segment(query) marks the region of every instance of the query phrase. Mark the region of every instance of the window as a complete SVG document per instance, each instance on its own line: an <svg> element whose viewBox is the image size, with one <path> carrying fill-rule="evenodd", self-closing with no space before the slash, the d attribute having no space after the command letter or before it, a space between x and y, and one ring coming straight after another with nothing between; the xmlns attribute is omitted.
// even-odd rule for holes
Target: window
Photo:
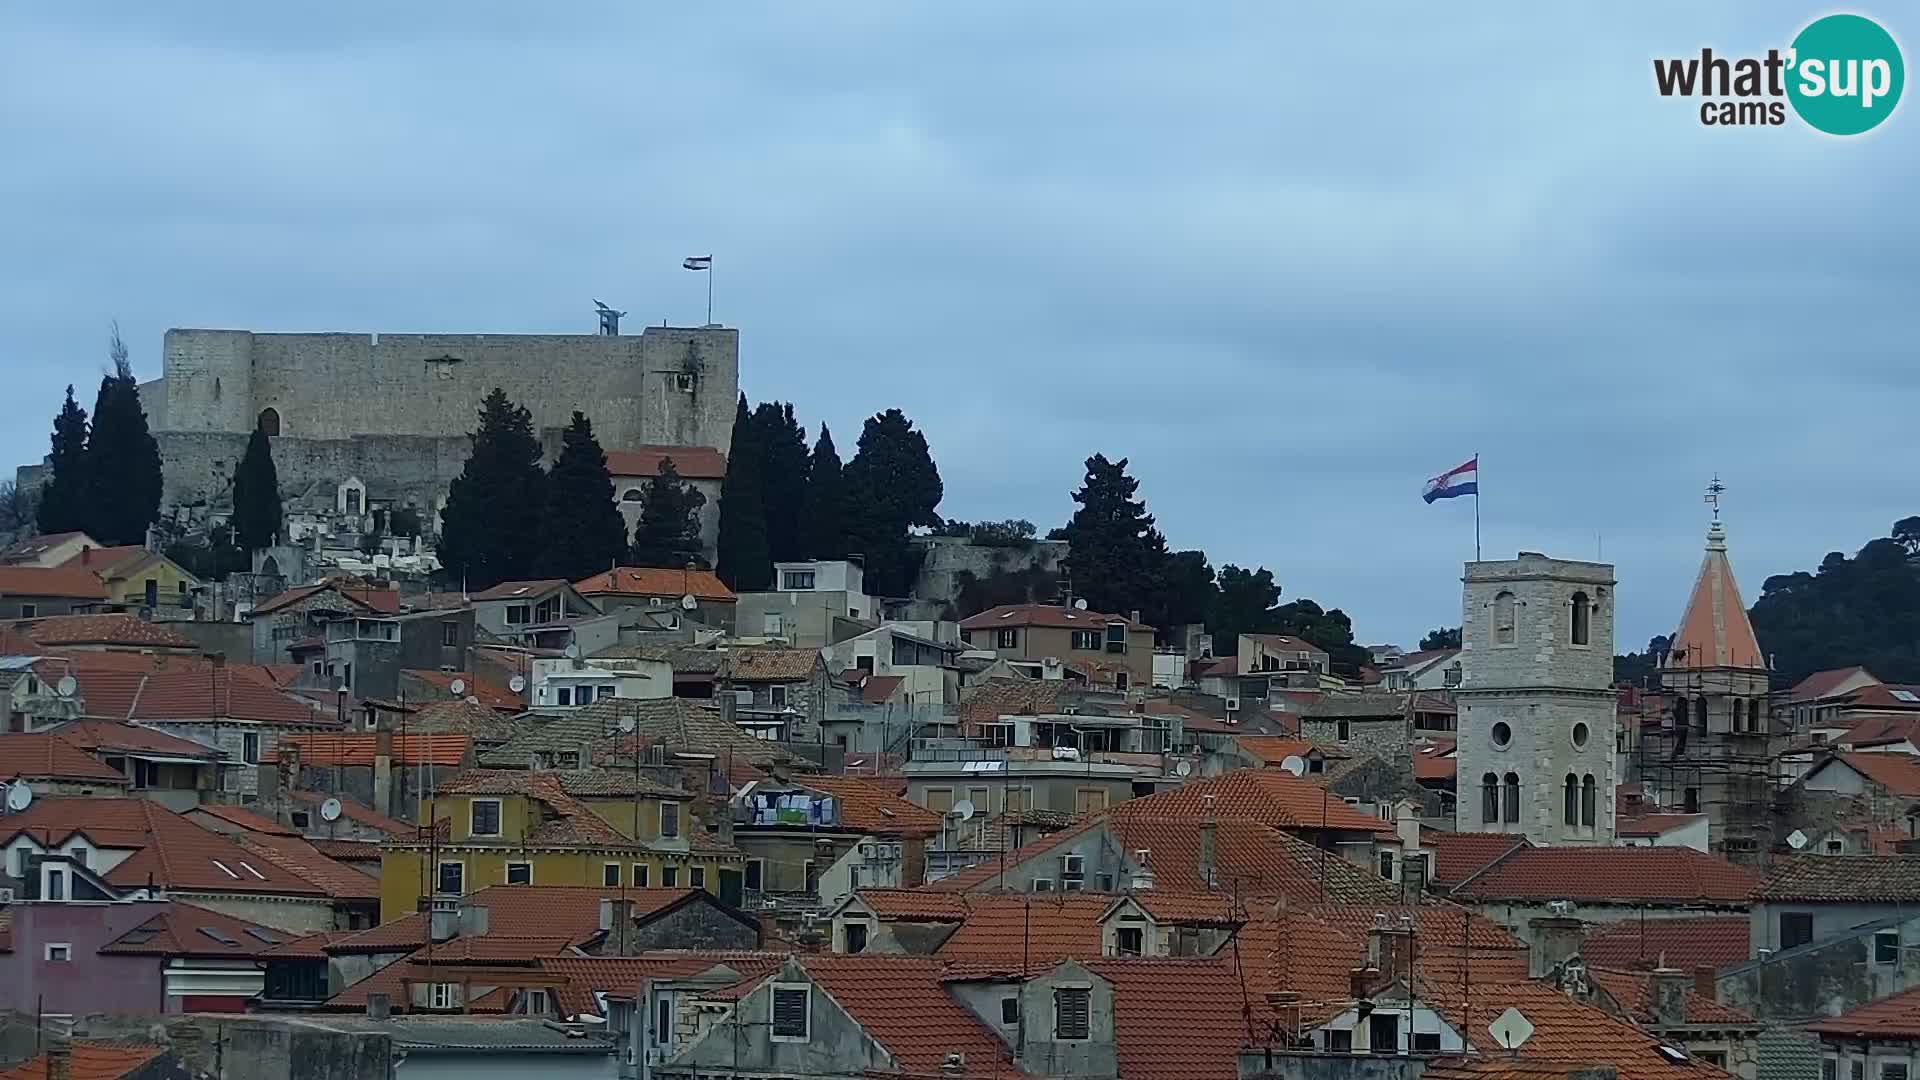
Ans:
<svg viewBox="0 0 1920 1080"><path fill-rule="evenodd" d="M1398 1051L1399 1035L1398 1029L1401 1013L1376 1011L1369 1018L1369 1051L1376 1053L1394 1053Z"/></svg>
<svg viewBox="0 0 1920 1080"><path fill-rule="evenodd" d="M668 866L662 868L661 883L663 888L674 888L678 887L679 867Z"/></svg>
<svg viewBox="0 0 1920 1080"><path fill-rule="evenodd" d="M1563 823L1569 826L1578 825L1578 780L1574 774L1569 773L1565 775L1564 785L1563 808Z"/></svg>
<svg viewBox="0 0 1920 1080"><path fill-rule="evenodd" d="M1127 653L1128 637L1128 626L1124 623L1116 622L1107 624L1106 629L1106 649L1107 653L1122 654Z"/></svg>
<svg viewBox="0 0 1920 1080"><path fill-rule="evenodd" d="M809 591L815 589L816 571L783 571L782 591Z"/></svg>
<svg viewBox="0 0 1920 1080"><path fill-rule="evenodd" d="M1587 593L1576 591L1571 598L1570 644L1577 646L1589 646L1589 623L1591 607Z"/></svg>
<svg viewBox="0 0 1920 1080"><path fill-rule="evenodd" d="M680 804L676 802L661 802L660 807L660 837L665 839L678 838L680 834Z"/></svg>
<svg viewBox="0 0 1920 1080"><path fill-rule="evenodd" d="M66 873L63 869L47 868L45 878L46 883L45 898L51 901L66 900Z"/></svg>
<svg viewBox="0 0 1920 1080"><path fill-rule="evenodd" d="M529 604L513 604L507 606L505 613L505 620L508 625L523 625L531 622L531 609Z"/></svg>
<svg viewBox="0 0 1920 1080"><path fill-rule="evenodd" d="M1117 691L1124 692L1130 689L1130 673L1124 672L1116 672L1114 676L1114 686Z"/></svg>
<svg viewBox="0 0 1920 1080"><path fill-rule="evenodd" d="M1703 696L1694 700L1694 726L1696 730L1703 733L1708 730L1708 700Z"/></svg>
<svg viewBox="0 0 1920 1080"><path fill-rule="evenodd" d="M1018 997L1010 996L1002 999L1001 1004L1002 1025L1011 1026L1019 1025L1020 1017L1020 1006Z"/></svg>
<svg viewBox="0 0 1920 1080"><path fill-rule="evenodd" d="M1004 628L998 630L996 644L999 649L1013 649L1018 647L1018 628Z"/></svg>
<svg viewBox="0 0 1920 1080"><path fill-rule="evenodd" d="M672 1023L671 999L663 994L656 999L654 1034L656 1044L665 1045L671 1041Z"/></svg>
<svg viewBox="0 0 1920 1080"><path fill-rule="evenodd" d="M1061 987L1054 990L1055 1022L1055 1041L1087 1040L1090 1036L1090 1019L1091 989L1086 987Z"/></svg>
<svg viewBox="0 0 1920 1080"><path fill-rule="evenodd" d="M1327 1034L1329 1051L1346 1053L1351 1051L1352 1043L1352 1030L1345 1028L1339 1029L1328 1029Z"/></svg>
<svg viewBox="0 0 1920 1080"><path fill-rule="evenodd" d="M1700 793L1698 787L1689 787L1684 789L1683 798L1683 811L1688 814L1700 814Z"/></svg>
<svg viewBox="0 0 1920 1080"><path fill-rule="evenodd" d="M694 392L694 374L687 372L679 372L674 374L674 384L677 392L690 393Z"/></svg>
<svg viewBox="0 0 1920 1080"><path fill-rule="evenodd" d="M477 837L497 837L501 835L501 802L497 799L475 799L470 801L470 835Z"/></svg>
<svg viewBox="0 0 1920 1080"><path fill-rule="evenodd" d="M689 870L689 887L697 889L701 889L705 887L705 874L706 872L704 867L691 867Z"/></svg>
<svg viewBox="0 0 1920 1080"><path fill-rule="evenodd" d="M456 860L438 863L436 879L436 892L447 895L464 895L464 864Z"/></svg>
<svg viewBox="0 0 1920 1080"><path fill-rule="evenodd" d="M1520 782L1516 773L1510 772L1503 776L1504 801L1504 820L1509 823L1516 823L1520 821Z"/></svg>
<svg viewBox="0 0 1920 1080"><path fill-rule="evenodd" d="M1489 772L1484 775L1482 781L1482 824L1496 824L1500 822L1499 805L1499 782L1496 774Z"/></svg>
<svg viewBox="0 0 1920 1080"><path fill-rule="evenodd" d="M810 1002L810 987L803 985L790 985L774 984L771 995L772 1033L774 1040L805 1041L809 1036Z"/></svg>
<svg viewBox="0 0 1920 1080"><path fill-rule="evenodd" d="M460 626L458 622L452 621L443 621L441 625L442 635L442 643L444 647L457 647L460 642Z"/></svg>
<svg viewBox="0 0 1920 1080"><path fill-rule="evenodd" d="M505 868L505 883L509 885L532 885L532 864L528 862L508 862Z"/></svg>
<svg viewBox="0 0 1920 1080"><path fill-rule="evenodd" d="M1380 877L1385 880L1391 881L1395 879L1394 871L1395 867L1395 857L1393 852L1389 850L1384 850L1379 853L1378 861Z"/></svg>
<svg viewBox="0 0 1920 1080"><path fill-rule="evenodd" d="M457 985L450 983L435 983L428 986L428 1008L439 1010L450 1010L457 1007Z"/></svg>
<svg viewBox="0 0 1920 1080"><path fill-rule="evenodd" d="M1587 744L1590 737L1590 731L1588 725L1583 722L1578 722L1572 727L1571 738L1575 749L1583 749Z"/></svg>
<svg viewBox="0 0 1920 1080"><path fill-rule="evenodd" d="M1417 1053L1438 1053L1441 1049L1441 1038L1439 1032L1414 1032L1412 1038L1412 1052Z"/></svg>
<svg viewBox="0 0 1920 1080"><path fill-rule="evenodd" d="M1813 915L1809 912L1782 912L1779 917L1779 928L1780 948L1784 950L1810 943L1813 939Z"/></svg>
<svg viewBox="0 0 1920 1080"><path fill-rule="evenodd" d="M1597 787L1595 777L1591 774L1585 774L1582 783L1582 826L1589 828L1595 827L1596 821Z"/></svg>
<svg viewBox="0 0 1920 1080"><path fill-rule="evenodd" d="M645 888L649 886L650 876L650 868L648 864L636 863L632 865L632 888Z"/></svg>
<svg viewBox="0 0 1920 1080"><path fill-rule="evenodd" d="M543 1016L549 1015L551 1011L547 991L543 989L529 989L526 993L522 1011L528 1015Z"/></svg>
<svg viewBox="0 0 1920 1080"><path fill-rule="evenodd" d="M1840 840L1829 840L1825 842L1825 849L1827 854L1837 855L1844 853L1844 843Z"/></svg>
<svg viewBox="0 0 1920 1080"><path fill-rule="evenodd" d="M783 618L781 613L775 612L768 612L763 614L763 636L773 637L783 635Z"/></svg>
<svg viewBox="0 0 1920 1080"><path fill-rule="evenodd" d="M1143 955L1143 946L1144 930L1139 927L1121 927L1115 933L1115 950L1117 955L1123 956L1138 957Z"/></svg>
<svg viewBox="0 0 1920 1080"><path fill-rule="evenodd" d="M1076 814L1085 814L1105 810L1108 805L1108 794L1106 790L1101 788L1081 788L1076 791Z"/></svg>
<svg viewBox="0 0 1920 1080"><path fill-rule="evenodd" d="M621 863L604 863L603 868L603 886L619 888L622 884Z"/></svg>
<svg viewBox="0 0 1920 1080"><path fill-rule="evenodd" d="M1878 965L1890 965L1899 963L1900 945L1899 931L1895 929L1879 931L1874 934L1874 963Z"/></svg>
<svg viewBox="0 0 1920 1080"><path fill-rule="evenodd" d="M1098 632L1091 630L1073 630L1071 637L1071 648L1077 651L1099 651L1100 643Z"/></svg>
<svg viewBox="0 0 1920 1080"><path fill-rule="evenodd" d="M1879 1074L1880 1080L1908 1080L1909 1074L1908 1064L1904 1062L1885 1062L1881 1064Z"/></svg>
<svg viewBox="0 0 1920 1080"><path fill-rule="evenodd" d="M270 437L278 437L281 433L281 420L280 415L275 408L269 407L259 413L257 419L257 429L263 434Z"/></svg>
<svg viewBox="0 0 1920 1080"><path fill-rule="evenodd" d="M774 685L769 688L769 700L771 705L776 708L785 708L788 703L788 687L784 685Z"/></svg>
<svg viewBox="0 0 1920 1080"><path fill-rule="evenodd" d="M310 813L306 811L294 811L290 813L290 820L292 827L300 829L305 829L309 827L310 823Z"/></svg>
<svg viewBox="0 0 1920 1080"><path fill-rule="evenodd" d="M758 891L762 889L764 877L764 859L748 859L745 867L743 884L745 889L749 891Z"/></svg>
<svg viewBox="0 0 1920 1080"><path fill-rule="evenodd" d="M1345 743L1351 740L1351 721L1343 719L1337 722L1337 741Z"/></svg>
<svg viewBox="0 0 1920 1080"><path fill-rule="evenodd" d="M260 764L260 736L256 733L243 733L242 738L242 759L247 764Z"/></svg>
<svg viewBox="0 0 1920 1080"><path fill-rule="evenodd" d="M1492 641L1497 646L1511 646L1517 643L1516 624L1516 603L1514 593L1503 591L1495 596L1493 603Z"/></svg>
<svg viewBox="0 0 1920 1080"><path fill-rule="evenodd" d="M849 954L855 954L863 952L867 944L869 927L862 921L848 921L844 928L845 952Z"/></svg>
<svg viewBox="0 0 1920 1080"><path fill-rule="evenodd" d="M1512 742L1512 733L1510 725L1502 721L1494 723L1490 730L1490 736L1494 747L1504 749Z"/></svg>
<svg viewBox="0 0 1920 1080"><path fill-rule="evenodd" d="M932 812L944 815L950 811L954 803L954 788L928 788L925 793L926 808Z"/></svg>
<svg viewBox="0 0 1920 1080"><path fill-rule="evenodd" d="M1710 1051L1704 1050L1696 1052L1694 1056L1706 1063L1723 1069L1726 1062L1726 1054L1722 1051Z"/></svg>
<svg viewBox="0 0 1920 1080"><path fill-rule="evenodd" d="M558 705L567 706L572 704L572 693L570 688L566 687L560 687L556 689L556 701Z"/></svg>
<svg viewBox="0 0 1920 1080"><path fill-rule="evenodd" d="M1850 1080L1864 1080L1865 1072L1865 1063L1863 1059L1856 1058L1850 1062Z"/></svg>
<svg viewBox="0 0 1920 1080"><path fill-rule="evenodd" d="M59 943L50 943L45 946L44 958L49 962L58 962L63 963L71 961L71 944Z"/></svg>
<svg viewBox="0 0 1920 1080"><path fill-rule="evenodd" d="M37 605L30 603L24 603L20 605L20 617L29 619L37 617Z"/></svg>

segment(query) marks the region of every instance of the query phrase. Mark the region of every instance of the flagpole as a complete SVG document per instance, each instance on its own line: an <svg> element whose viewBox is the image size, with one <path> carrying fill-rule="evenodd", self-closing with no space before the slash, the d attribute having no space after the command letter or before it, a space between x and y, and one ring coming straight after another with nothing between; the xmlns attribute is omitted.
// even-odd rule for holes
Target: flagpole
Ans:
<svg viewBox="0 0 1920 1080"><path fill-rule="evenodd" d="M1475 468L1475 516L1474 520L1475 528L1475 561L1481 561L1480 491L1478 472L1479 467L1477 450L1474 456Z"/></svg>

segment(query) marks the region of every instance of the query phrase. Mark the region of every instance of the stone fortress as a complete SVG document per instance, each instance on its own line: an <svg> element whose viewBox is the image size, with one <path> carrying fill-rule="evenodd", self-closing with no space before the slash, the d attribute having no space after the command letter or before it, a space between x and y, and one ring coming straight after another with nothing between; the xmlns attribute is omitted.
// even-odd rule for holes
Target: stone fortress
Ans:
<svg viewBox="0 0 1920 1080"><path fill-rule="evenodd" d="M590 418L601 446L610 451L650 446L729 448L738 390L738 330L716 326L686 328L648 326L638 335L570 335L263 333L241 330L173 329L165 334L162 377L139 387L163 459L167 516L180 523L230 506L232 472L256 426L270 434L282 492L290 501L308 495L332 502L334 490L362 492L369 506L413 507L429 526L466 459L481 400L496 386L529 411L550 463L558 451L561 433L577 408Z"/></svg>

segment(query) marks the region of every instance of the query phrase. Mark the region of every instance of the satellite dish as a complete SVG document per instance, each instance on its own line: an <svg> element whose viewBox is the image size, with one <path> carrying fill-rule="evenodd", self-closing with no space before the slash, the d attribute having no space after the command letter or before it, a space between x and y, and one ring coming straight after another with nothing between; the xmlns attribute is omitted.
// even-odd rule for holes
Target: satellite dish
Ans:
<svg viewBox="0 0 1920 1080"><path fill-rule="evenodd" d="M344 807L338 798L330 797L321 804L320 815L324 821L331 822L338 820L342 813Z"/></svg>
<svg viewBox="0 0 1920 1080"><path fill-rule="evenodd" d="M526 678L516 673L509 681L510 690L516 694L524 691L526 687Z"/></svg>
<svg viewBox="0 0 1920 1080"><path fill-rule="evenodd" d="M565 656L570 659L579 659L581 655L581 650L577 641L570 641L566 646L564 652Z"/></svg>
<svg viewBox="0 0 1920 1080"><path fill-rule="evenodd" d="M1515 1008L1509 1007L1487 1028L1499 1046L1510 1051L1516 1050L1529 1040L1535 1029L1531 1022Z"/></svg>
<svg viewBox="0 0 1920 1080"><path fill-rule="evenodd" d="M1174 772L1177 777L1185 778L1191 774L1193 766L1191 762L1184 760L1180 760L1175 763Z"/></svg>
<svg viewBox="0 0 1920 1080"><path fill-rule="evenodd" d="M629 733L633 732L637 726L637 718L631 715L621 715L617 721L617 725L622 732Z"/></svg>
<svg viewBox="0 0 1920 1080"><path fill-rule="evenodd" d="M449 689L454 696L459 696L464 694L466 690L466 684L463 679L455 678L450 684Z"/></svg>
<svg viewBox="0 0 1920 1080"><path fill-rule="evenodd" d="M8 787L5 799L5 804L8 810L14 812L22 812L30 806L34 798L34 793L24 780Z"/></svg>
<svg viewBox="0 0 1920 1080"><path fill-rule="evenodd" d="M1305 759L1297 755L1288 755L1280 765L1281 770L1297 777L1305 774L1307 767Z"/></svg>
<svg viewBox="0 0 1920 1080"><path fill-rule="evenodd" d="M72 675L64 675L56 685L57 694L63 698L72 698L78 689L78 681Z"/></svg>
<svg viewBox="0 0 1920 1080"><path fill-rule="evenodd" d="M680 606L683 610L690 611L694 611L697 607L698 602L696 597L690 593L683 595L680 599Z"/></svg>
<svg viewBox="0 0 1920 1080"><path fill-rule="evenodd" d="M476 706L480 704L478 697L474 695L469 695L464 698L466 704Z"/></svg>
<svg viewBox="0 0 1920 1080"><path fill-rule="evenodd" d="M970 800L963 799L953 804L948 814L963 822L970 820L975 816L976 808Z"/></svg>
<svg viewBox="0 0 1920 1080"><path fill-rule="evenodd" d="M1088 610L1088 603L1084 598L1075 600L1073 605L1075 609L1083 611Z"/></svg>
<svg viewBox="0 0 1920 1080"><path fill-rule="evenodd" d="M1803 849L1809 841L1809 837L1802 831L1797 829L1787 837L1787 842L1790 847L1797 851Z"/></svg>

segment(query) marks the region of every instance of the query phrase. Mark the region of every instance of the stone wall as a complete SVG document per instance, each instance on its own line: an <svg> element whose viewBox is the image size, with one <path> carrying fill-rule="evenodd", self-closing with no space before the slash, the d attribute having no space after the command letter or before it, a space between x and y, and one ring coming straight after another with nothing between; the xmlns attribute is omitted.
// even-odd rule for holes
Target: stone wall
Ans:
<svg viewBox="0 0 1920 1080"><path fill-rule="evenodd" d="M970 539L956 537L923 537L912 540L913 544L924 552L924 558L912 589L913 598L941 604L958 603L963 571L982 581L997 571L1012 574L1034 569L1057 573L1069 553L1066 541L1037 540L1025 547L992 547L974 544ZM1036 597L1036 602L1051 601L1053 597Z"/></svg>

